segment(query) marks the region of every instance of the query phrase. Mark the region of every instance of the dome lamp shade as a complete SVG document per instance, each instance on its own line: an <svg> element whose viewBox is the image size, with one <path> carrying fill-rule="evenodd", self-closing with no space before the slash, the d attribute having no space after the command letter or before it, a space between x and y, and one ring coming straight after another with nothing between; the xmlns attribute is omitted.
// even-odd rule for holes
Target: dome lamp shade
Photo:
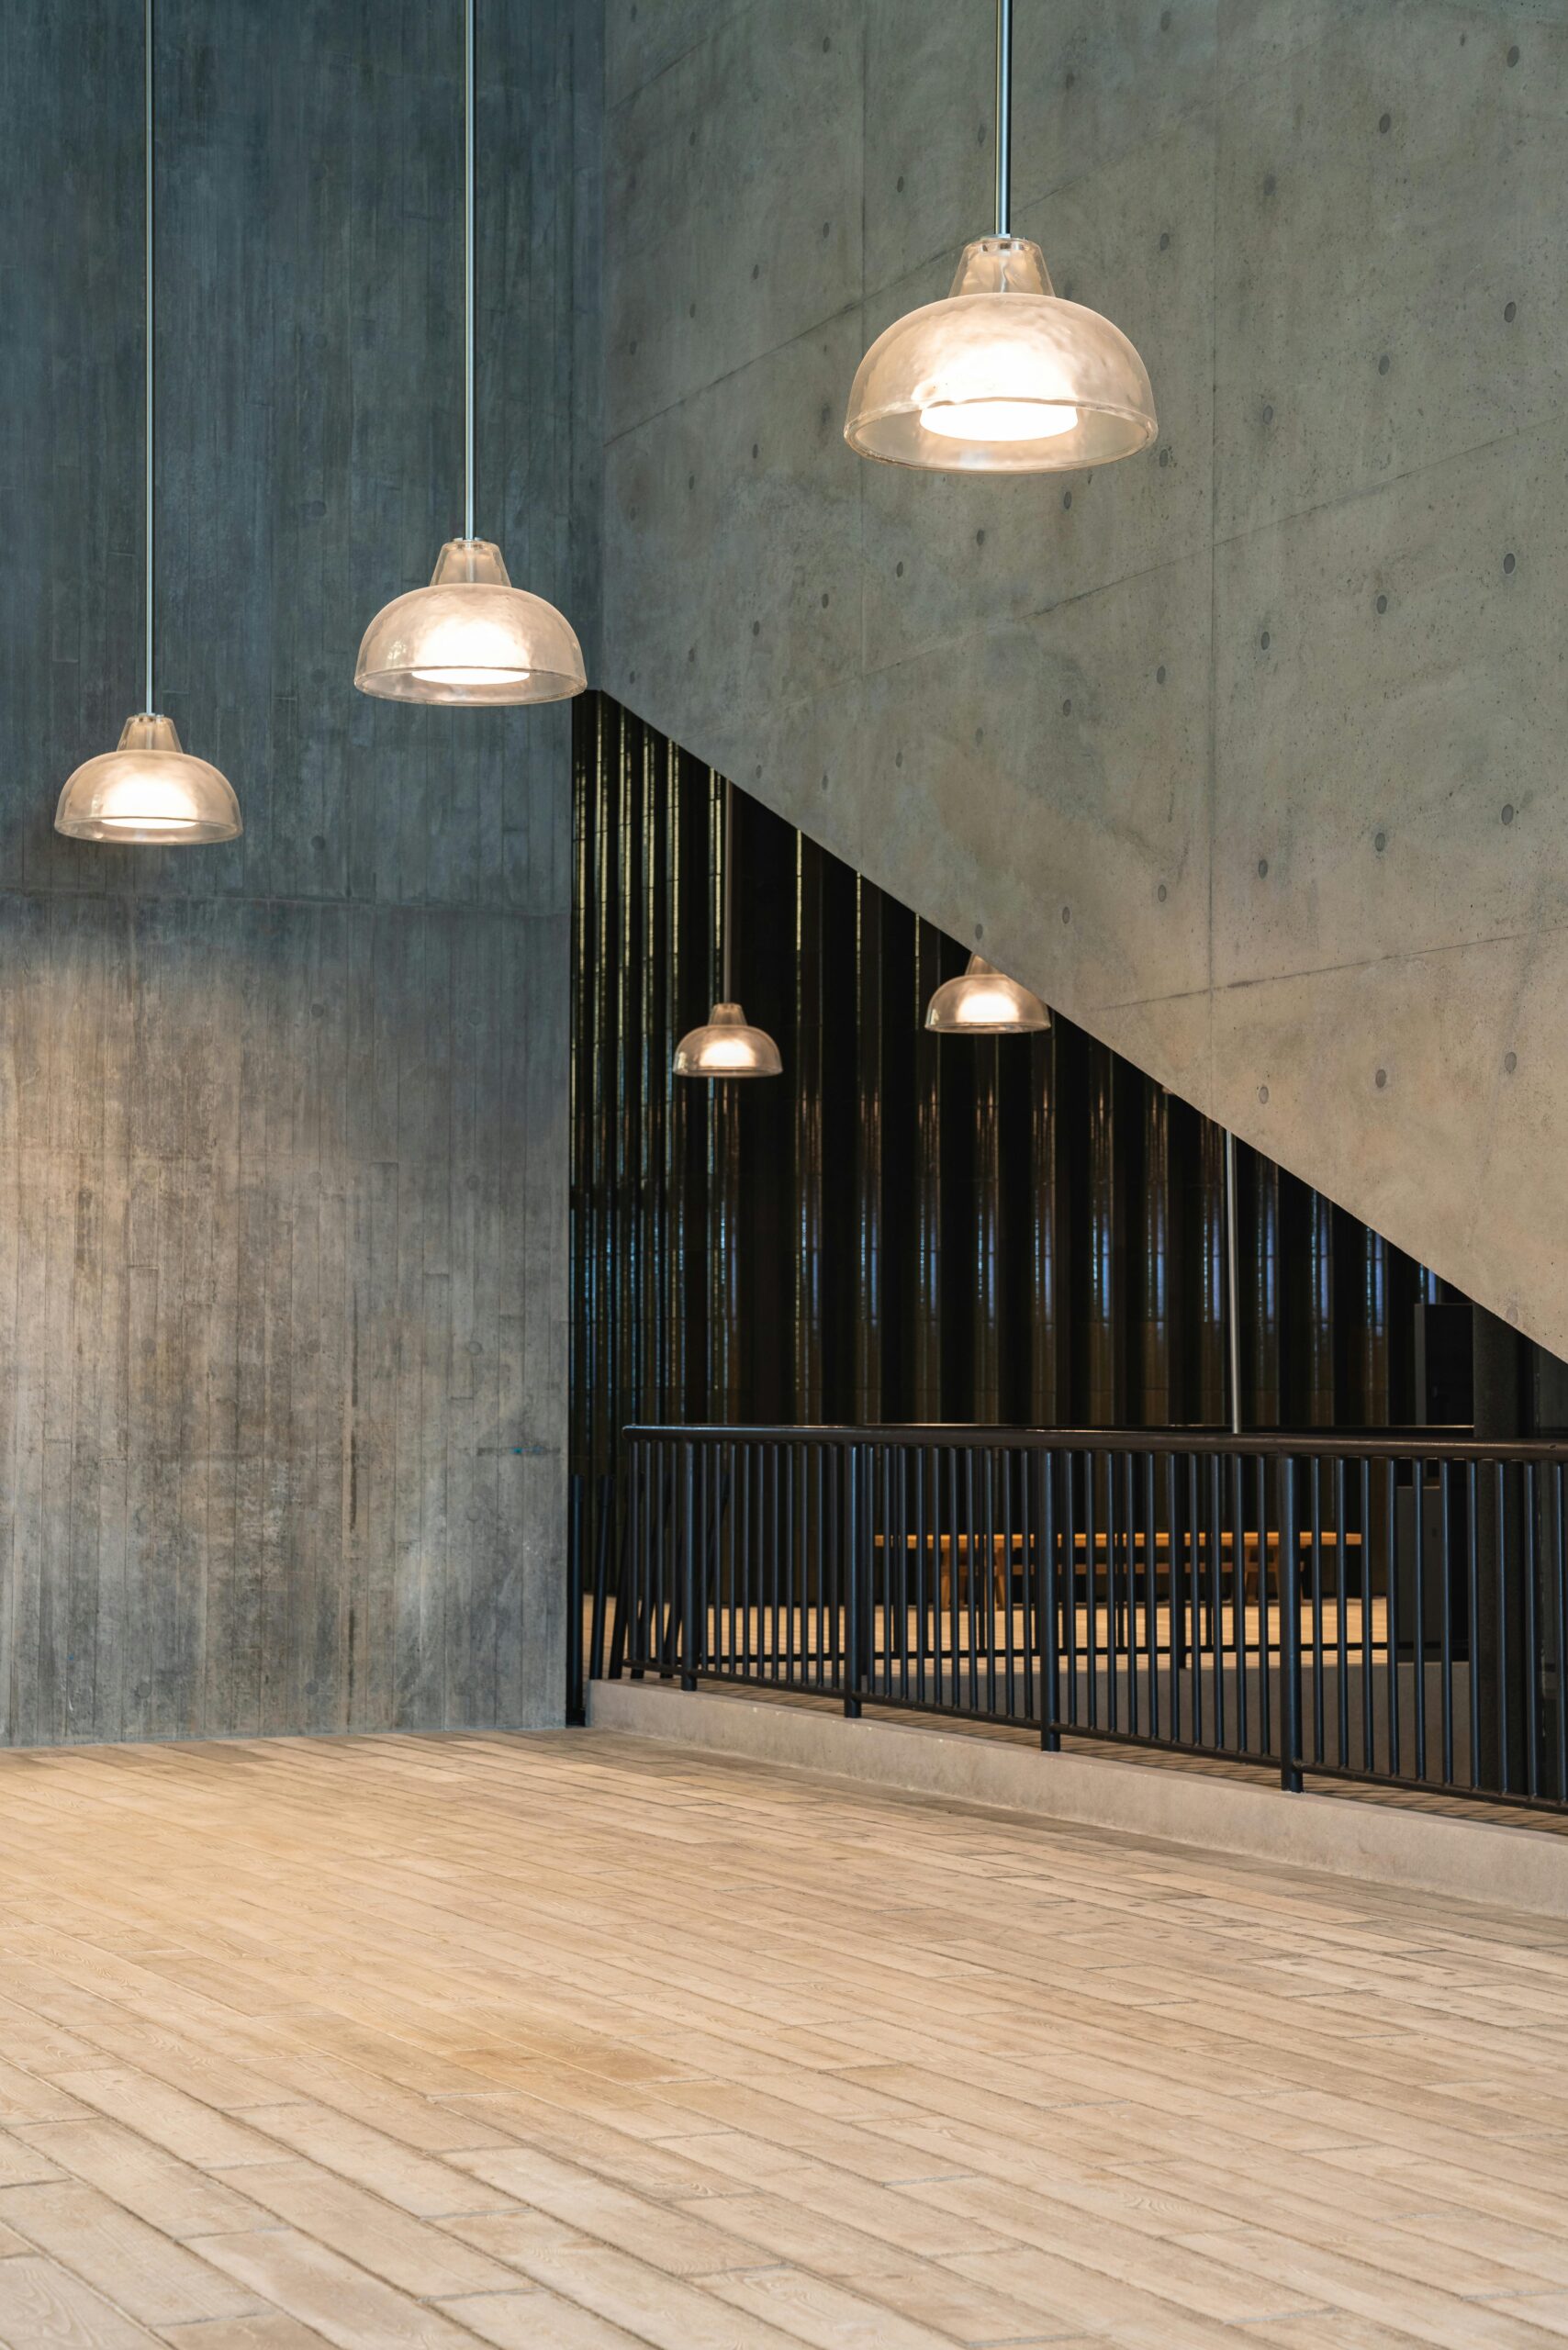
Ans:
<svg viewBox="0 0 1568 2350"><path fill-rule="evenodd" d="M674 1072L680 1077L736 1079L778 1076L783 1068L778 1046L767 1033L747 1024L740 1003L720 1001L712 1005L708 1023L686 1034L676 1046Z"/></svg>
<svg viewBox="0 0 1568 2350"><path fill-rule="evenodd" d="M966 246L948 297L902 316L871 345L856 375L844 434L857 453L908 467L958 473L1026 474L1092 468L1136 453L1153 442L1158 430L1148 377L1137 350L1116 326L1092 310L1055 296L1040 247L1029 241L998 234Z"/></svg>
<svg viewBox="0 0 1568 2350"><path fill-rule="evenodd" d="M1000 972L983 956L971 953L965 973L936 988L926 1011L925 1027L941 1034L976 1035L1004 1035L1037 1033L1050 1027L1049 1013L1041 998Z"/></svg>
<svg viewBox="0 0 1568 2350"><path fill-rule="evenodd" d="M62 793L55 818L56 829L70 837L98 842L174 845L218 842L237 837L243 828L237 797L225 777L208 762L183 751L174 724L167 716L148 712L128 718L116 750L89 758L71 774Z"/></svg>
<svg viewBox="0 0 1568 2350"><path fill-rule="evenodd" d="M431 584L397 598L377 614L363 636L354 684L365 694L387 699L444 704L489 705L549 702L584 691L586 679L580 645L569 623L554 605L512 585L498 547L489 541L453 540L442 546Z"/></svg>

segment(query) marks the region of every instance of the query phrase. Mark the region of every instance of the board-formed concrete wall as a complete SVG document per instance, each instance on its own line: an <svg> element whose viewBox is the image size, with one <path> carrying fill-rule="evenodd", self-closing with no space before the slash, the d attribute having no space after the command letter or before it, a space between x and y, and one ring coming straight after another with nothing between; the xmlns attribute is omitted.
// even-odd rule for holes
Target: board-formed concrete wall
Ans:
<svg viewBox="0 0 1568 2350"><path fill-rule="evenodd" d="M1 164L8 316L0 348L0 478L7 554L0 655L0 1736L12 1740L554 1721L563 1707L569 714L421 711L365 700L351 688L358 634L381 601L428 576L441 539L461 528L461 10L414 0L266 7L249 0L159 0L161 705L236 784L247 830L234 846L160 853L67 844L50 829L61 782L140 705L141 7L117 0L19 0L7 13ZM593 647L598 435L570 430L594 405L596 11L560 4L480 10L480 528L501 539L516 578L561 600Z"/></svg>
<svg viewBox="0 0 1568 2350"><path fill-rule="evenodd" d="M961 242L991 225L991 0L607 0L605 686L923 913L985 950L1077 1020L1547 1346L1568 1352L1568 1065L1560 1047L1568 1005L1568 15L1550 0L1016 0L1014 229L1042 242L1058 290L1110 313L1148 361L1162 425L1155 451L1095 476L993 484L916 476L855 460L840 438L846 392L863 348L899 312L945 291Z"/></svg>

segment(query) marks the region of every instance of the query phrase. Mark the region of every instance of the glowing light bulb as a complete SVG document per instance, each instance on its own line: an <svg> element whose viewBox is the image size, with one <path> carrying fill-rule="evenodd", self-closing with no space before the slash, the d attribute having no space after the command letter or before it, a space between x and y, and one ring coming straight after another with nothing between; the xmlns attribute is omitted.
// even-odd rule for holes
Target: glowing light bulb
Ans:
<svg viewBox="0 0 1568 2350"><path fill-rule="evenodd" d="M1076 431L1080 414L1074 406L1035 399L995 397L962 401L938 401L924 408L921 420L925 430L945 438L969 442L1014 443L1051 439Z"/></svg>
<svg viewBox="0 0 1568 2350"><path fill-rule="evenodd" d="M1003 991L976 990L962 999L955 1008L954 1018L963 1025L980 1027L1014 1024L1017 1019L1017 1007L1014 999Z"/></svg>

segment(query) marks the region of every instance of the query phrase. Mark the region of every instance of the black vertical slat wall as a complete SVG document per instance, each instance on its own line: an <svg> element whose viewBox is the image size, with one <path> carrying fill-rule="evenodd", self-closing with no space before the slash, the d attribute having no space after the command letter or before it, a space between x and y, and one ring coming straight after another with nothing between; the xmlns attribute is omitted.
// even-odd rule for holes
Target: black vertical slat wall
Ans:
<svg viewBox="0 0 1568 2350"><path fill-rule="evenodd" d="M614 1467L617 1431L628 1422L961 1421L1062 1427L1221 1427L1226 1423L1223 1134L1059 1015L1048 1034L1023 1040L939 1039L921 1025L932 990L964 968L966 951L736 790L734 987L748 1015L779 1042L783 1077L726 1086L674 1079L672 1052L720 990L723 780L603 696L577 705L574 925L573 1467L592 1477ZM1238 1149L1242 1392L1248 1427L1383 1427L1415 1416L1413 1323L1419 1271L1406 1258L1270 1162Z"/></svg>

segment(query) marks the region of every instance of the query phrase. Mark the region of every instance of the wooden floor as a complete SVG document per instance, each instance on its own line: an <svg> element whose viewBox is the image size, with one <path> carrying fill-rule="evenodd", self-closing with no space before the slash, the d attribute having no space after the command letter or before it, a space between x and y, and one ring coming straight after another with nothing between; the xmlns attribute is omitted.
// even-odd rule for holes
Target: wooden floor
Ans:
<svg viewBox="0 0 1568 2350"><path fill-rule="evenodd" d="M805 1780L581 1733L63 1751L0 1758L0 2342L17 2350L498 2344L502 2350L938 2350L953 2344L1322 2350L1541 2350L1568 2337L1568 1927Z"/></svg>

